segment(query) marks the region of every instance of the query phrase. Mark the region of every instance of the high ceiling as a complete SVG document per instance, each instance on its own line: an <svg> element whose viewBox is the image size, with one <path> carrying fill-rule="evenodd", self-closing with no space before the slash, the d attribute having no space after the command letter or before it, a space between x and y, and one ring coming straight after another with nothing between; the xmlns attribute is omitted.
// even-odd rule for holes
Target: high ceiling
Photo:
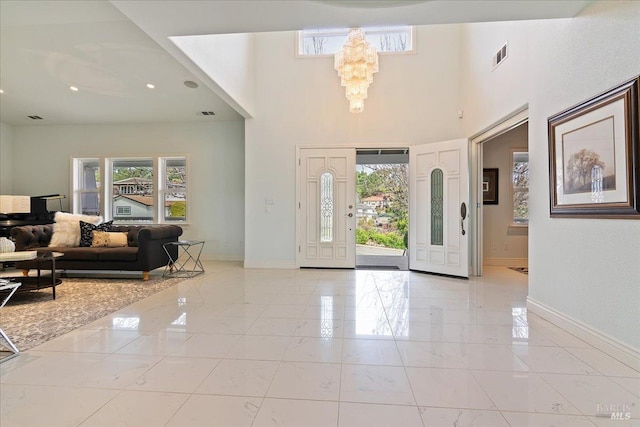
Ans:
<svg viewBox="0 0 640 427"><path fill-rule="evenodd" d="M213 81L189 61L171 54L170 36L292 30L327 27L345 27L400 24L420 25L446 23L574 17L590 1L495 1L475 0L463 1L309 1L234 0L230 1L120 0L25 1L15 0L0 0L0 89L0 121L14 126L29 125L170 122L205 122L214 120L240 120L241 116ZM185 81L194 81L200 86L194 89L184 86ZM215 116L198 115L203 111L215 111ZM43 120L32 120L26 116L41 116ZM156 85L154 89L146 88L147 82ZM70 90L70 85L79 88L76 92Z"/></svg>

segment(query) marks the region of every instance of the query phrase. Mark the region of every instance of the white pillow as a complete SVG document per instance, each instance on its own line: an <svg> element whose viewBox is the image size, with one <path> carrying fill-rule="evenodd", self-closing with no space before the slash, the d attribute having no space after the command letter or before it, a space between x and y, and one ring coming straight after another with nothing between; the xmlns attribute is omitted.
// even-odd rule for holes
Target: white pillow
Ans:
<svg viewBox="0 0 640 427"><path fill-rule="evenodd" d="M62 212L56 212L54 217L53 234L48 247L77 247L80 243L80 227L79 222L82 221L97 225L102 222L102 216L94 216L73 214Z"/></svg>

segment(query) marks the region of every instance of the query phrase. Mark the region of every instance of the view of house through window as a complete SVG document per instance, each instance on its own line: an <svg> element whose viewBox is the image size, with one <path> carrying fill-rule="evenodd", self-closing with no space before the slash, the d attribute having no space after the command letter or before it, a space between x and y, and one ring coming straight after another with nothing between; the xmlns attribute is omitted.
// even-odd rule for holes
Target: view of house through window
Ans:
<svg viewBox="0 0 640 427"><path fill-rule="evenodd" d="M148 159L128 159L110 160L112 175L112 181L113 189L111 203L112 219L116 222L124 221L129 222L154 222L154 174L153 159ZM126 212L129 214L120 214Z"/></svg>
<svg viewBox="0 0 640 427"><path fill-rule="evenodd" d="M347 39L349 28L343 28L341 29L324 29L306 30L298 32L298 55L304 56L333 55L342 48ZM377 27L363 28L367 41L371 43L379 52L409 52L413 51L413 35L411 26L396 26L392 27Z"/></svg>
<svg viewBox="0 0 640 427"><path fill-rule="evenodd" d="M187 180L186 157L108 158L74 159L74 185L73 192L74 196L73 207L74 212L90 215L100 215L117 223L148 223L181 222L186 221L187 203ZM105 188L101 188L101 176L104 178L102 182Z"/></svg>
<svg viewBox="0 0 640 427"><path fill-rule="evenodd" d="M381 154L373 154L369 155L364 151L358 151L358 162L356 175L357 195L356 216L357 220L356 235L356 249L357 263L360 267L365 262L371 265L379 262L371 257L377 256L384 257L405 257L408 232L408 164L404 159L406 150L388 150L401 152L387 154L387 158ZM361 163L375 160L382 162L389 161L389 163Z"/></svg>

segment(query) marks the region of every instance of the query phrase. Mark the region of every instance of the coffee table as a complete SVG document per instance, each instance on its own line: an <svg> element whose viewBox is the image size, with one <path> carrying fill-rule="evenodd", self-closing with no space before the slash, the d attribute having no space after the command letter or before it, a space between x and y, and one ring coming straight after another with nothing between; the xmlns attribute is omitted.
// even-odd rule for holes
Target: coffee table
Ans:
<svg viewBox="0 0 640 427"><path fill-rule="evenodd" d="M37 251L34 256L33 251L24 251L20 252L13 252L4 257L0 257L0 263L5 265L19 261L32 261L36 262L37 276L2 276L2 278L22 283L18 291L20 292L37 290L52 287L52 297L55 301L56 295L55 288L63 282L56 273L55 260L65 255L59 252ZM42 275L42 270L50 270L50 275Z"/></svg>

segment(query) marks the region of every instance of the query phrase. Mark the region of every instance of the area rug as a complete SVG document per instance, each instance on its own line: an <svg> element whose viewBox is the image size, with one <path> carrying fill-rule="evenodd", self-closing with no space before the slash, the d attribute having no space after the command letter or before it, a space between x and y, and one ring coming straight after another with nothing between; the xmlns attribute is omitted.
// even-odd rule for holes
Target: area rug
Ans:
<svg viewBox="0 0 640 427"><path fill-rule="evenodd" d="M510 269L524 274L528 274L528 267L507 267Z"/></svg>
<svg viewBox="0 0 640 427"><path fill-rule="evenodd" d="M21 352L78 328L185 280L181 278L153 278L146 282L138 279L76 278L63 278L62 284L56 287L56 300L52 299L51 288L28 292L16 293L0 312L0 325Z"/></svg>

